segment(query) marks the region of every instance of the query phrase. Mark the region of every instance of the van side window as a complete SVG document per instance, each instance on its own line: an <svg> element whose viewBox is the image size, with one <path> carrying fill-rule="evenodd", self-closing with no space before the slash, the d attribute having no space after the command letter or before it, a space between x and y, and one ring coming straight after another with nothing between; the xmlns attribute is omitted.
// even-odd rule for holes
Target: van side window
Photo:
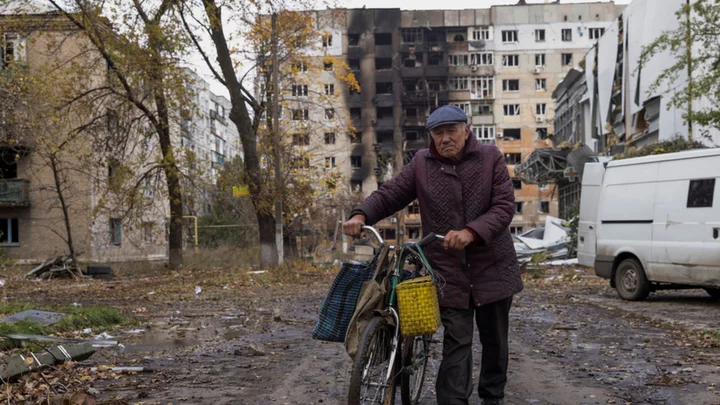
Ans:
<svg viewBox="0 0 720 405"><path fill-rule="evenodd" d="M690 180L687 208L696 208L713 207L713 200L715 184L716 179L703 179L699 180Z"/></svg>

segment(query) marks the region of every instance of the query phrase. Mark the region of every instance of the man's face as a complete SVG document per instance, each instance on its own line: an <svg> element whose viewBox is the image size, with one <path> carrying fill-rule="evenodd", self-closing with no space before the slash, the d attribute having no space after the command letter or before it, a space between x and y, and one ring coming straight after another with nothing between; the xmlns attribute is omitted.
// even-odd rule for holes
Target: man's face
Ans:
<svg viewBox="0 0 720 405"><path fill-rule="evenodd" d="M430 130L434 144L440 155L446 158L458 160L460 159L462 152L469 135L469 127L464 123L458 123L454 124L441 125Z"/></svg>

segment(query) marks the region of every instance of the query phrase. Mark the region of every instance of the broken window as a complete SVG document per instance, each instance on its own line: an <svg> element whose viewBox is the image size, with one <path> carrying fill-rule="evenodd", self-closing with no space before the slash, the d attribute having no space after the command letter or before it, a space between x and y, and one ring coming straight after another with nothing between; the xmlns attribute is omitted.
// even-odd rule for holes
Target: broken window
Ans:
<svg viewBox="0 0 720 405"><path fill-rule="evenodd" d="M471 65L488 66L493 66L493 53L476 53L471 55L470 62Z"/></svg>
<svg viewBox="0 0 720 405"><path fill-rule="evenodd" d="M503 44L504 43L509 43L518 42L518 31L516 30L503 30L501 34Z"/></svg>
<svg viewBox="0 0 720 405"><path fill-rule="evenodd" d="M456 34L453 39L453 42L465 42L465 38L464 35L460 34Z"/></svg>
<svg viewBox="0 0 720 405"><path fill-rule="evenodd" d="M382 70L391 69L392 67L392 58L376 58L375 61L375 69L378 70Z"/></svg>
<svg viewBox="0 0 720 405"><path fill-rule="evenodd" d="M416 141L420 140L419 133L418 131L405 131L405 139L408 141Z"/></svg>
<svg viewBox="0 0 720 405"><path fill-rule="evenodd" d="M393 90L393 86L392 82L377 82L376 85L376 94L392 94Z"/></svg>
<svg viewBox="0 0 720 405"><path fill-rule="evenodd" d="M563 66L572 66L573 62L573 58L571 53L563 53L561 56L561 61Z"/></svg>
<svg viewBox="0 0 720 405"><path fill-rule="evenodd" d="M361 143L362 141L362 135L356 132L351 130L352 131L348 131L348 135L350 138L351 143Z"/></svg>
<svg viewBox="0 0 720 405"><path fill-rule="evenodd" d="M323 48L327 48L332 46L332 43L333 37L331 33L324 33L322 36L322 46Z"/></svg>
<svg viewBox="0 0 720 405"><path fill-rule="evenodd" d="M19 224L17 218L0 218L0 245L5 245L3 246L12 245L16 246L19 245Z"/></svg>
<svg viewBox="0 0 720 405"><path fill-rule="evenodd" d="M307 64L303 61L299 61L301 62L295 62L291 64L291 69L297 72L307 72L308 70Z"/></svg>
<svg viewBox="0 0 720 405"><path fill-rule="evenodd" d="M409 107L405 108L405 116L408 118L416 118L417 116L417 108L413 107Z"/></svg>
<svg viewBox="0 0 720 405"><path fill-rule="evenodd" d="M335 110L332 108L328 109L325 109L325 119L330 120L334 119L335 117Z"/></svg>
<svg viewBox="0 0 720 405"><path fill-rule="evenodd" d="M522 214L523 206L523 202L516 202L515 205L515 213L518 214Z"/></svg>
<svg viewBox="0 0 720 405"><path fill-rule="evenodd" d="M309 120L309 110L307 109L294 109L292 113L292 119L296 121L305 121Z"/></svg>
<svg viewBox="0 0 720 405"><path fill-rule="evenodd" d="M351 119L356 120L358 120L362 118L362 109L358 107L354 107L356 108L350 108L350 115Z"/></svg>
<svg viewBox="0 0 720 405"><path fill-rule="evenodd" d="M331 133L325 133L324 136L324 140L326 145L336 144L336 134L333 132L329 132Z"/></svg>
<svg viewBox="0 0 720 405"><path fill-rule="evenodd" d="M458 91L463 90L467 90L468 88L468 78L466 77L453 77L449 79L449 90L454 90Z"/></svg>
<svg viewBox="0 0 720 405"><path fill-rule="evenodd" d="M547 138L548 134L548 129L546 128L537 128L536 133L537 131L537 138L541 140L543 140Z"/></svg>
<svg viewBox="0 0 720 405"><path fill-rule="evenodd" d="M489 104L480 104L478 105L474 105L472 114L475 115L492 115L492 106Z"/></svg>
<svg viewBox="0 0 720 405"><path fill-rule="evenodd" d="M420 81L416 79L411 79L413 80L407 80L403 81L403 89L406 91L411 91L411 92L420 90L421 89L421 85Z"/></svg>
<svg viewBox="0 0 720 405"><path fill-rule="evenodd" d="M323 65L323 69L326 71L332 71L333 69L333 62L324 62Z"/></svg>
<svg viewBox="0 0 720 405"><path fill-rule="evenodd" d="M360 38L360 34L348 34L348 46L359 46Z"/></svg>
<svg viewBox="0 0 720 405"><path fill-rule="evenodd" d="M549 213L550 209L549 208L549 202L545 201L541 202L541 208L540 208L542 213Z"/></svg>
<svg viewBox="0 0 720 405"><path fill-rule="evenodd" d="M519 116L520 114L520 105L518 104L504 104L503 107L504 115L507 116Z"/></svg>
<svg viewBox="0 0 720 405"><path fill-rule="evenodd" d="M494 98L494 90L493 86L494 82L494 77L490 76L482 76L478 77L470 77L470 89L473 96L483 98Z"/></svg>
<svg viewBox="0 0 720 405"><path fill-rule="evenodd" d="M114 218L110 218L110 242L114 245L121 246L122 238L122 224L120 219Z"/></svg>
<svg viewBox="0 0 720 405"><path fill-rule="evenodd" d="M490 39L490 31L489 27L481 27L480 29L476 29L472 31L472 37L474 41L486 41Z"/></svg>
<svg viewBox="0 0 720 405"><path fill-rule="evenodd" d="M521 227L510 227L510 230L511 234L516 235L521 235L523 232L523 228Z"/></svg>
<svg viewBox="0 0 720 405"><path fill-rule="evenodd" d="M351 181L351 191L361 193L363 190L362 185L362 181L353 181L355 180Z"/></svg>
<svg viewBox="0 0 720 405"><path fill-rule="evenodd" d="M509 140L520 140L521 138L521 130L518 128L507 128L506 130L505 128L503 135L504 139Z"/></svg>
<svg viewBox="0 0 720 405"><path fill-rule="evenodd" d="M451 104L461 109L465 112L466 115L470 115L470 103L453 103Z"/></svg>
<svg viewBox="0 0 720 405"><path fill-rule="evenodd" d="M546 66L546 58L544 53L542 54L536 54L535 57L535 66L538 67L542 67Z"/></svg>
<svg viewBox="0 0 720 405"><path fill-rule="evenodd" d="M562 41L567 42L573 41L572 40L572 29L562 29L561 33L561 37Z"/></svg>
<svg viewBox="0 0 720 405"><path fill-rule="evenodd" d="M503 80L503 91L508 92L509 92L519 91L519 79L505 79L507 80Z"/></svg>
<svg viewBox="0 0 720 405"><path fill-rule="evenodd" d="M536 91L545 91L547 90L547 86L546 79L535 79L536 89Z"/></svg>
<svg viewBox="0 0 720 405"><path fill-rule="evenodd" d="M418 52L419 53L404 53L402 57L403 61L403 67L422 67L423 54Z"/></svg>
<svg viewBox="0 0 720 405"><path fill-rule="evenodd" d="M377 139L377 143L392 143L394 138L394 134L393 131L378 131L376 134Z"/></svg>
<svg viewBox="0 0 720 405"><path fill-rule="evenodd" d="M359 71L360 69L360 60L358 59L349 59L348 62L349 68L353 71Z"/></svg>
<svg viewBox="0 0 720 405"><path fill-rule="evenodd" d="M334 89L334 84L325 84L324 87L325 91L325 95L326 95L330 96L335 94Z"/></svg>
<svg viewBox="0 0 720 405"><path fill-rule="evenodd" d="M303 158L297 157L292 159L292 167L296 169L308 169L310 166L309 162L309 158Z"/></svg>
<svg viewBox="0 0 720 405"><path fill-rule="evenodd" d="M502 59L503 63L503 66L508 67L515 67L519 66L519 55L515 54L511 55L504 55Z"/></svg>
<svg viewBox="0 0 720 405"><path fill-rule="evenodd" d="M374 35L375 41L375 45L392 45L392 34L388 33L377 33L375 34Z"/></svg>
<svg viewBox="0 0 720 405"><path fill-rule="evenodd" d="M601 38L604 33L604 28L590 28L589 31L589 36L591 40L596 40Z"/></svg>
<svg viewBox="0 0 720 405"><path fill-rule="evenodd" d="M421 235L421 228L417 226L407 226L406 229L406 235L407 239L414 240L416 240L420 239Z"/></svg>
<svg viewBox="0 0 720 405"><path fill-rule="evenodd" d="M335 157L325 157L325 167L329 169L334 169L336 166L336 162Z"/></svg>
<svg viewBox="0 0 720 405"><path fill-rule="evenodd" d="M546 106L548 106L544 103L538 103L540 104L536 104L536 115L541 116L545 116L546 112Z"/></svg>
<svg viewBox="0 0 720 405"><path fill-rule="evenodd" d="M293 136L293 145L300 146L306 146L310 144L310 137L308 133L294 133Z"/></svg>
<svg viewBox="0 0 720 405"><path fill-rule="evenodd" d="M390 240L395 240L396 238L396 230L393 228L379 228L378 231L385 241Z"/></svg>
<svg viewBox="0 0 720 405"><path fill-rule="evenodd" d="M516 165L520 163L521 163L521 154L519 153L507 153L506 152L505 157L506 164L511 165Z"/></svg>
<svg viewBox="0 0 720 405"><path fill-rule="evenodd" d="M470 56L466 54L464 55L449 55L449 65L452 66L464 66L468 65L469 57Z"/></svg>
<svg viewBox="0 0 720 405"><path fill-rule="evenodd" d="M428 65L431 66L438 66L442 64L443 57L443 53L433 52L432 52L428 54Z"/></svg>
<svg viewBox="0 0 720 405"><path fill-rule="evenodd" d="M422 30L421 28L406 28L402 29L401 28L402 43L411 43L422 42L423 39Z"/></svg>
<svg viewBox="0 0 720 405"><path fill-rule="evenodd" d="M292 85L292 96L295 97L307 97L308 95L308 85Z"/></svg>
<svg viewBox="0 0 720 405"><path fill-rule="evenodd" d="M545 42L545 29L536 29L535 32L535 42Z"/></svg>
<svg viewBox="0 0 720 405"><path fill-rule="evenodd" d="M389 118L393 118L393 107L379 107L377 108L376 109L376 115L377 119Z"/></svg>
<svg viewBox="0 0 720 405"><path fill-rule="evenodd" d="M713 198L716 179L708 179L690 180L687 204L687 208L705 208L713 206Z"/></svg>
<svg viewBox="0 0 720 405"><path fill-rule="evenodd" d="M3 46L0 52L1 61L0 68L1 69L7 68L12 62L23 62L26 58L25 48L26 44L25 38L20 37L17 33L3 33Z"/></svg>
<svg viewBox="0 0 720 405"><path fill-rule="evenodd" d="M361 168L362 166L362 156L351 156L351 168Z"/></svg>
<svg viewBox="0 0 720 405"><path fill-rule="evenodd" d="M522 183L521 179L517 178L513 178L512 180L513 188L517 190L522 189Z"/></svg>
<svg viewBox="0 0 720 405"><path fill-rule="evenodd" d="M442 87L442 82L437 80L428 80L427 82L428 90L433 91L441 91L443 86Z"/></svg>

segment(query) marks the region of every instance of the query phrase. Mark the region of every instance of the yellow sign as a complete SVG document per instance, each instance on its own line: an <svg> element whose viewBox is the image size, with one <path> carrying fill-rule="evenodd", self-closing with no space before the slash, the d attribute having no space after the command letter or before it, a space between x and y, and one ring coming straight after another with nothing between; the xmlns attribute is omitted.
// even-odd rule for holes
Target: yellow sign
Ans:
<svg viewBox="0 0 720 405"><path fill-rule="evenodd" d="M243 186L239 187L237 186L233 186L233 196L237 197L240 196L244 196L249 195L249 187L247 186Z"/></svg>

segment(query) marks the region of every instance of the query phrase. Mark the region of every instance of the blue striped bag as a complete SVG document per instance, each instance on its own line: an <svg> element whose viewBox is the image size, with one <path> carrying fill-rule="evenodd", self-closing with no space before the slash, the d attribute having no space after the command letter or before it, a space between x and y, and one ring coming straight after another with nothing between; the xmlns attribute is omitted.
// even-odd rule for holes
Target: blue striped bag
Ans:
<svg viewBox="0 0 720 405"><path fill-rule="evenodd" d="M336 276L326 297L321 306L318 319L312 334L312 339L334 342L344 342L347 329L356 307L358 298L363 282L370 280L374 274L377 261L377 255L371 262L347 262L343 263L339 272Z"/></svg>

